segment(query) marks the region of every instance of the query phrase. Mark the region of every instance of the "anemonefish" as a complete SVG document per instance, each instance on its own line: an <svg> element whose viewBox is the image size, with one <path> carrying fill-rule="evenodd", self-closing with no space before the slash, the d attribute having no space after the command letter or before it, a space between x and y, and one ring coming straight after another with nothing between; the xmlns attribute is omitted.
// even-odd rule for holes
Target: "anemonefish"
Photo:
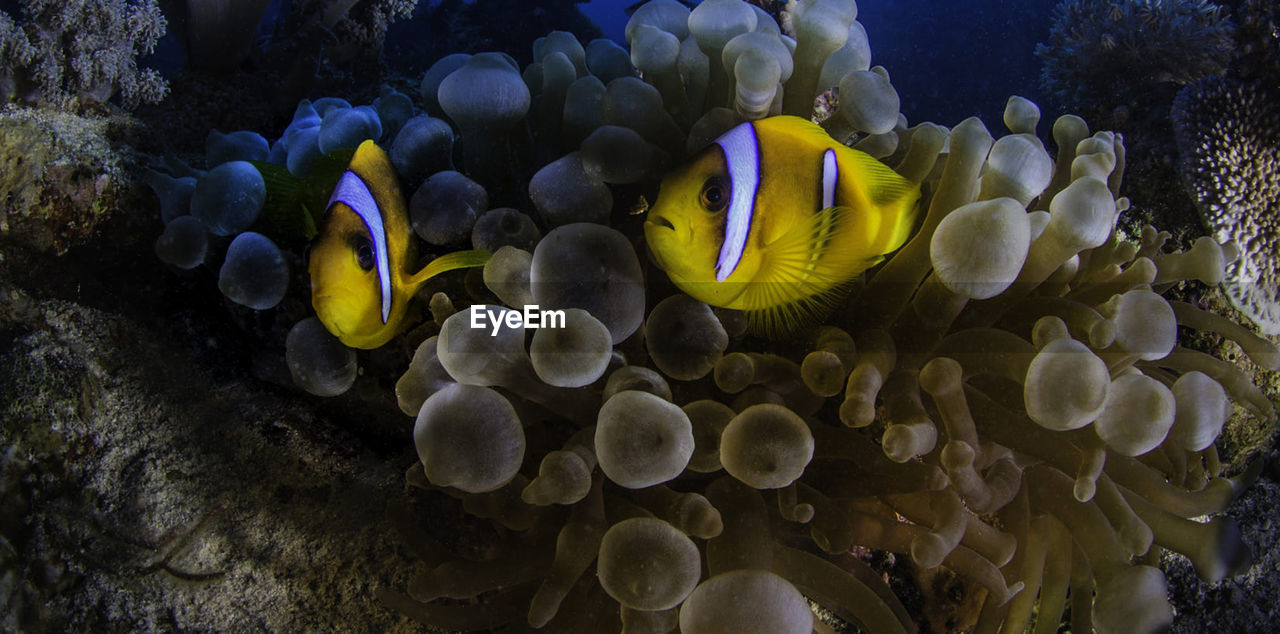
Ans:
<svg viewBox="0 0 1280 634"><path fill-rule="evenodd" d="M794 116L778 116L740 124L722 135L687 164L667 175L645 222L645 237L658 265L683 292L710 305L746 311L753 331L772 337L785 336L824 315L856 276L902 245L913 227L920 195L918 187L871 156L838 143L816 124Z"/></svg>
<svg viewBox="0 0 1280 634"><path fill-rule="evenodd" d="M416 246L408 218L407 206L389 156L372 141L365 141L358 147L347 168L341 175L329 199L318 237L311 250L309 266L313 307L328 331L349 347L370 349L382 346L408 326L409 305L417 289L433 276L452 269L481 266L487 262L490 253L483 250L458 251L436 258L415 274L408 268L416 264Z"/></svg>

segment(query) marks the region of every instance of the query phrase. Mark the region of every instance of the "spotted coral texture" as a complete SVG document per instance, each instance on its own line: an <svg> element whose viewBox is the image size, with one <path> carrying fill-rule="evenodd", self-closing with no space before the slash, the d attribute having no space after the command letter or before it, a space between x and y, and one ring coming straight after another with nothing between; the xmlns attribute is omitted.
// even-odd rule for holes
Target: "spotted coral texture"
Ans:
<svg viewBox="0 0 1280 634"><path fill-rule="evenodd" d="M1236 241L1241 257L1229 266L1224 286L1233 303L1253 319L1266 334L1280 334L1280 264L1275 257L1280 248L1280 117L1273 92L1260 84L1225 78L1209 78L1180 91L1172 112L1181 156L1181 171L1186 185L1199 207L1203 220L1216 239Z"/></svg>

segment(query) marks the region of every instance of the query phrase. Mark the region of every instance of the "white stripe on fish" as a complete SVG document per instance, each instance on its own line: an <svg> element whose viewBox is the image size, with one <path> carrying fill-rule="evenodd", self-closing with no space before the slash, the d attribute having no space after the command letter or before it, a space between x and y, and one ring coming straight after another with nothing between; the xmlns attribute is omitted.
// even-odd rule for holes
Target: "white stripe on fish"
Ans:
<svg viewBox="0 0 1280 634"><path fill-rule="evenodd" d="M750 230L757 192L760 182L760 155L758 142L753 126L748 122L739 125L717 139L715 143L722 148L729 174L730 186L730 198L724 239L717 263L716 280L722 282L732 274L743 256Z"/></svg>
<svg viewBox="0 0 1280 634"><path fill-rule="evenodd" d="M822 204L820 209L826 209L834 206L835 192L838 179L838 168L834 149L827 149L823 157L822 182L823 182L822 197Z"/></svg>
<svg viewBox="0 0 1280 634"><path fill-rule="evenodd" d="M364 181L354 172L346 170L335 187L327 206L331 207L336 202L341 202L351 208L362 220L366 226L372 242L375 259L375 266L379 278L381 297L381 317L383 324L388 321L391 305L391 285L386 236L380 209Z"/></svg>

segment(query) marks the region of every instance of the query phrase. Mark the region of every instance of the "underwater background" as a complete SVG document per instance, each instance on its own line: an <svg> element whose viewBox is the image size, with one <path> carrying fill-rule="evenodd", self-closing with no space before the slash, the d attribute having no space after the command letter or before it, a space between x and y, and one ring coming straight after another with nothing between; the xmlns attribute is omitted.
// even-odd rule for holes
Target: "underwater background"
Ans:
<svg viewBox="0 0 1280 634"><path fill-rule="evenodd" d="M0 0L0 631L673 631L947 631L1078 630L1268 631L1278 612L1276 432L1280 167L1280 9L1263 0L805 1L842 40L818 56L813 104L784 105L788 79L764 80L764 105L728 97L690 98L698 73L636 55L637 42L677 46L682 60L715 59L693 33L695 2L479 0ZM927 274L949 268L935 239L907 242L920 276L898 287L882 281L910 264L890 255L808 339L779 343L748 329L743 316L685 297L646 250L644 213L662 199L658 183L732 125L781 112L803 115L894 168L943 211L1045 219L1058 192L1092 189L1060 207L1110 209L1096 239L1047 266L1033 299L1014 296L1036 256L1031 230L919 219L915 230L959 238L955 268L1025 237L1011 273L979 273L1015 290L964 287ZM357 144L368 138L388 150L380 178L398 184L414 250L427 257L479 247L496 253L486 266L440 274L417 289L414 307L386 346L344 346L316 317L311 288L329 194ZM532 298L574 309L573 339L492 342L458 334L467 304L518 306ZM817 35L795 30L796 2L707 0L753 22L794 78ZM1144 380L1153 400L1065 421L1069 392L1093 372L1110 395ZM1034 355L1074 345L1098 364L1048 373L1045 406L1021 391ZM689 452L627 464L638 440L611 455L605 428L656 434ZM840 99L841 76L816 77L842 55L868 95ZM795 466L792 476L752 471L753 461ZM1017 367L1014 384L974 359ZM1020 317L982 322L1005 301ZM491 117L486 99L524 108ZM1100 529L1115 547L1081 548ZM988 329L971 339L944 339L973 325ZM1157 439L1124 426L1152 419ZM770 604L763 616L739 614L745 604ZM453 75L473 63L488 76ZM845 47L857 27L866 41Z"/></svg>

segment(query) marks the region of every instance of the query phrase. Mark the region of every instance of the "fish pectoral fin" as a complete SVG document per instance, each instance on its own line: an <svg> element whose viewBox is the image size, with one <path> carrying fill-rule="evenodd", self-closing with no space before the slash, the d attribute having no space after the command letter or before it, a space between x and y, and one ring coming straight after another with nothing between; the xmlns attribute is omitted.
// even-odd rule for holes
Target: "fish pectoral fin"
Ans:
<svg viewBox="0 0 1280 634"><path fill-rule="evenodd" d="M798 223L782 236L764 248L764 256L758 277L747 285L739 305L748 312L748 320L752 331L773 338L785 337L825 318L845 295L851 282L863 271L883 259L877 254L861 253L840 245L839 234L855 229L857 211L848 207L831 207L820 211Z"/></svg>
<svg viewBox="0 0 1280 634"><path fill-rule="evenodd" d="M859 230L858 216L859 212L849 207L831 207L819 211L798 222L783 235L764 247L762 262L756 281L782 287L774 292L786 294L789 287L791 299L812 295L851 279L867 267L880 254L860 252L847 248L847 240L841 240L842 233Z"/></svg>
<svg viewBox="0 0 1280 634"><path fill-rule="evenodd" d="M486 265L492 255L488 250L480 249L453 252L436 258L427 264L422 270L410 277L408 283L412 291L416 291L418 287L433 277L447 271Z"/></svg>

